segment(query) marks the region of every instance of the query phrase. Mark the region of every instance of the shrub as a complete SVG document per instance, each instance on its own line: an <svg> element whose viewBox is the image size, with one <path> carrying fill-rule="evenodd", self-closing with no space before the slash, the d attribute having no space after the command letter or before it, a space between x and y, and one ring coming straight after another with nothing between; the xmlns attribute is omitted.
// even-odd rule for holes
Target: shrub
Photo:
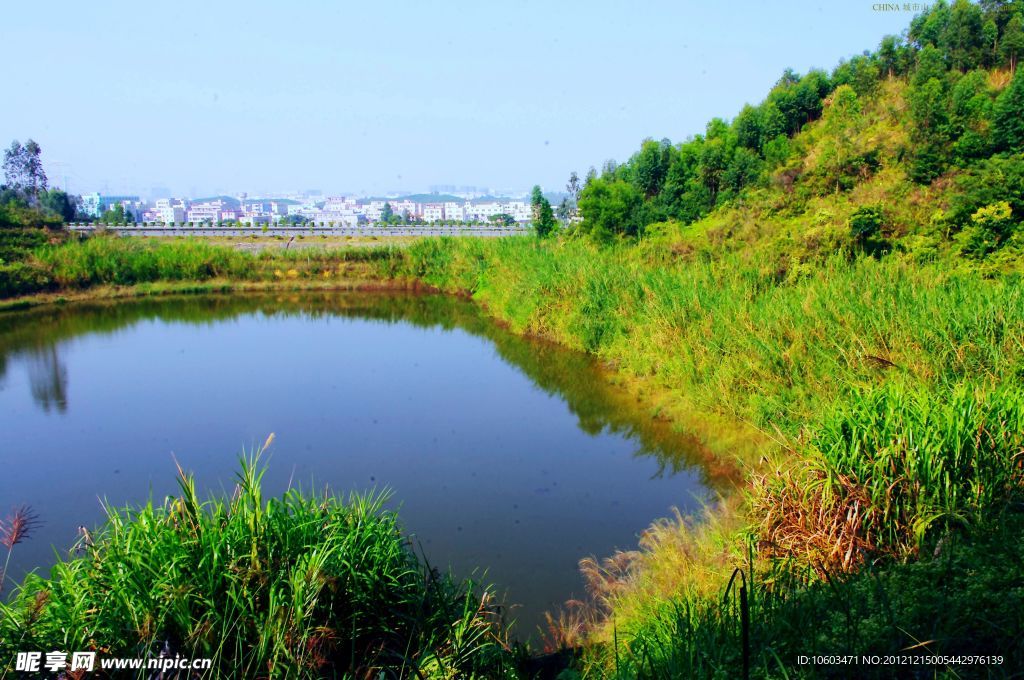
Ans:
<svg viewBox="0 0 1024 680"><path fill-rule="evenodd" d="M759 531L766 553L778 557L791 557L827 570L849 570L880 555L904 557L915 552L927 537L972 525L994 513L1024 490L1024 469L1020 465L1024 442L1024 398L1018 390L1006 388L980 394L968 383L940 392L924 390L909 391L894 384L854 395L827 420L794 459L800 461L799 467L778 476L762 478L753 495L753 516L763 518Z"/></svg>
<svg viewBox="0 0 1024 680"><path fill-rule="evenodd" d="M849 222L851 236L854 242L862 247L868 242L880 234L884 219L882 211L878 206L861 206L851 216Z"/></svg>
<svg viewBox="0 0 1024 680"><path fill-rule="evenodd" d="M1001 247L1020 227L1013 218L1012 210L1008 202L1002 201L994 204L982 207L971 215L971 224L957 236L962 252L972 257L982 258Z"/></svg>
<svg viewBox="0 0 1024 680"><path fill-rule="evenodd" d="M108 523L53 568L50 579L29 575L8 604L0 603L0 660L8 665L21 649L67 649L99 651L100 655L152 658L164 653L212 659L214 671L237 677L504 677L512 666L489 593L421 564L401 534L395 514L383 509L384 495L308 496L292 489L279 498L263 500L258 454L243 462L231 500L200 500L192 477L179 473L180 494L161 505L121 510L107 508Z"/></svg>
<svg viewBox="0 0 1024 680"><path fill-rule="evenodd" d="M19 262L5 264L0 262L0 298L5 298L26 295L46 290L51 287L52 281L45 270L37 265Z"/></svg>

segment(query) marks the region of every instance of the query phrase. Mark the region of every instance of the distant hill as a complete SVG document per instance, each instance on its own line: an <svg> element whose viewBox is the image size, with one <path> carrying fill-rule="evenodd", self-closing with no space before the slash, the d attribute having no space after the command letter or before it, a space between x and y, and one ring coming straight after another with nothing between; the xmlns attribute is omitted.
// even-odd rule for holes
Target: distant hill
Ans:
<svg viewBox="0 0 1024 680"><path fill-rule="evenodd" d="M500 202L505 202L517 200L524 200L524 197L497 196L487 195L488 196L483 196L472 199L471 202L475 204L479 203Z"/></svg>
<svg viewBox="0 0 1024 680"><path fill-rule="evenodd" d="M297 200L284 198L262 197L260 198L247 198L246 200L247 202L252 201L273 202L285 205L297 205L301 203Z"/></svg>
<svg viewBox="0 0 1024 680"><path fill-rule="evenodd" d="M418 203L451 202L462 202L466 199L449 194L420 193L403 196L392 200L407 200Z"/></svg>
<svg viewBox="0 0 1024 680"><path fill-rule="evenodd" d="M233 208L239 208L241 204L237 198L224 195L215 196L191 199L191 203L199 203L216 201L221 200L227 205Z"/></svg>

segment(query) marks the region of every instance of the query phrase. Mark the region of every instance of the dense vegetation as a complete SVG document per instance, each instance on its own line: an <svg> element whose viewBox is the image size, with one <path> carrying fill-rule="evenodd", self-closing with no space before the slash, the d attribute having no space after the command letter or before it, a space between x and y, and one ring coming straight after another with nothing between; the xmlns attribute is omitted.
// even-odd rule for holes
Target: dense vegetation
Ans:
<svg viewBox="0 0 1024 680"><path fill-rule="evenodd" d="M384 497L352 495L346 499L291 490L281 498L263 499L258 455L244 461L232 499L202 501L190 476L180 473L180 496L136 509L108 509L108 522L95 536L86 532L74 554L57 564L48 580L29 575L8 605L0 602L0 655L7 662L24 649L101 649L104 656L144 658L179 655L212 659L212 668L231 672L234 677L505 677L513 672L511 649L506 644L491 595L470 582L460 582L420 562L402 535L395 515L382 509Z"/></svg>
<svg viewBox="0 0 1024 680"><path fill-rule="evenodd" d="M582 671L591 677L734 677L742 674L742 634L733 568L742 567L748 579L752 674L770 677L849 675L850 668L798 667L796 654L920 650L932 653L999 653L1005 667L930 669L952 675L1009 675L1022 663L1020 552L999 542L1019 538L1024 374L1024 134L1024 75L1018 66L1023 13L1015 3L935 3L905 34L828 72L786 73L766 99L680 145L647 140L629 161L587 174L574 215L557 240L486 243L450 240L418 243L391 266L446 290L467 291L517 331L547 336L597 354L652 392L662 415L708 409L750 424L765 433L759 457L741 460L749 480L738 518L715 517L700 525L683 518L656 524L641 540L641 551L583 563L593 598L554 621L559 642L589 645ZM855 674L888 677L894 669L858 667ZM985 625L970 623L984 610Z"/></svg>
<svg viewBox="0 0 1024 680"><path fill-rule="evenodd" d="M397 257L397 250L390 248L338 248L268 249L256 254L213 245L198 237L169 241L101 235L82 239L64 234L50 234L42 230L0 230L0 257L7 256L0 264L0 298L56 291L66 293L101 286L129 286L165 282L220 282L226 286L238 282L332 285L362 277L372 263Z"/></svg>
<svg viewBox="0 0 1024 680"><path fill-rule="evenodd" d="M841 63L830 74L816 69L801 76L788 69L761 104L745 106L731 122L715 118L703 133L677 145L648 139L626 163L607 162L599 175L592 167L579 196L580 230L603 237L642 234L649 225L668 220L693 223L716 209L739 203L754 189L782 189L782 195L763 207L791 214L802 212L815 197L846 193L897 169L914 184L925 185L942 176L965 171L965 194L941 225L950 232L973 231L964 238L966 251L982 256L1002 246L1015 235L1024 216L1021 188L1021 153L1024 149L1024 78L1015 68L1024 48L1024 13L1017 3L989 1L977 5L961 0L949 5L941 1L914 19L905 37L886 36L878 48ZM853 227L856 241L896 226L886 219L886 206L862 206L880 211ZM799 134L817 120L814 133ZM981 178L995 176L1006 180L994 183Z"/></svg>
<svg viewBox="0 0 1024 680"><path fill-rule="evenodd" d="M926 653L1003 655L1002 666L928 668L928 674L1010 676L1024 664L1024 570L1020 548L1024 444L1024 113L1024 10L1017 2L938 2L914 20L904 37L885 37L879 46L826 72L786 73L762 102L680 144L647 140L630 160L569 180L573 204L561 205L562 229L552 229L550 204L534 203L545 224L541 239L427 239L406 249L365 254L377 276L426 282L445 291L470 295L515 332L542 335L601 357L663 417L690 424L696 411L754 432L755 455L732 453L747 481L740 495L698 522L686 517L656 523L641 539L640 550L582 563L592 598L555 621L554 641L587 648L578 671L588 677L737 677L743 674L743 628L747 631L750 673L762 677L850 676L850 668L797 666L798 654ZM288 279L292 270L265 257L209 251L194 243L164 245L95 239L82 243L13 245L18 266L39 274L39 290L197 278ZM306 260L293 277L336 276L330 253L279 256ZM33 279L21 274L1 294L30 293ZM855 674L889 677L894 669L858 667Z"/></svg>

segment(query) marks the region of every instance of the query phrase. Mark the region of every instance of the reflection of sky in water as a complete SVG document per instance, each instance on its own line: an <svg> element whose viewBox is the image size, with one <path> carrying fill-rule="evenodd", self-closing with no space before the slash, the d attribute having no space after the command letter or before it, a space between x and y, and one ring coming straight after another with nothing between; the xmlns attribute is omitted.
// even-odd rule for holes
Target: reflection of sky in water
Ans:
<svg viewBox="0 0 1024 680"><path fill-rule="evenodd" d="M100 497L118 506L175 493L172 454L210 490L230 489L240 450L276 433L267 479L268 493L280 493L288 484L328 486L337 491L389 487L405 524L432 563L468 575L477 566L522 606L517 615L532 629L545 609L582 592L576 565L580 557L635 547L637 533L675 506L692 510L703 491L697 472L670 473L681 466L641 414L617 413L605 396L607 389L584 356L526 342L483 323L460 303L389 299L343 314L262 314L253 300L225 309L221 303L194 299L184 303L172 301L104 308L69 308L54 314L0 319L4 443L0 452L0 509L29 502L46 523L34 540L18 546L12 576L52 560L51 544L66 550L79 526L101 522Z"/></svg>

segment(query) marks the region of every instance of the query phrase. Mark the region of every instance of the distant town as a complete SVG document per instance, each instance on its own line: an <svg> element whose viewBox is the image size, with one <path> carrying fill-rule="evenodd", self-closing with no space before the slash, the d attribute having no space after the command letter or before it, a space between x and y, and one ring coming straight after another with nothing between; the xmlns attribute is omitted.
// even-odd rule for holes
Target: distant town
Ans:
<svg viewBox="0 0 1024 680"><path fill-rule="evenodd" d="M512 225L529 223L533 218L530 199L492 196L473 190L386 197L327 196L315 191L295 193L277 197L252 197L245 193L192 199L185 197L144 200L138 196L95 193L81 195L79 214L90 220L113 223L127 222L160 225L263 227L306 224L342 228L376 224L439 224L474 226Z"/></svg>

